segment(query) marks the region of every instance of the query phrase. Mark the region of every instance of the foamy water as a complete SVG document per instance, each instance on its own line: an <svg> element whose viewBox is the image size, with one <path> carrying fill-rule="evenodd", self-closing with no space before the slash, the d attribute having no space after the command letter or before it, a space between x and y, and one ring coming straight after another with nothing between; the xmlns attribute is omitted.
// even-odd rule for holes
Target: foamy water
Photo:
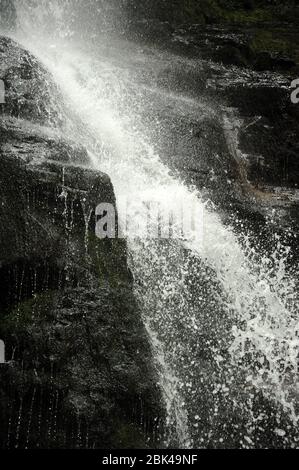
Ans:
<svg viewBox="0 0 299 470"><path fill-rule="evenodd" d="M197 189L185 186L179 178L172 175L158 153L155 144L155 132L152 128L145 129L137 110L153 104L147 101L147 90L134 83L134 70L127 68L122 58L125 47L119 53L120 68L117 67L117 50L110 65L104 46L102 55L89 55L86 49L72 46L68 38L64 43L61 35L44 35L37 25L43 25L42 9L36 8L37 18L35 24L32 11L26 11L26 2L19 2L22 14L21 27L16 38L37 55L48 68L61 89L65 100L72 112L83 124L75 133L69 128L69 137L85 145L89 151L91 166L108 173L112 180L118 199L146 193L147 199L162 200L170 209L178 204L178 199L187 208L197 202L197 213L203 214L204 227L203 240L149 240L141 237L128 240L131 265L135 280L135 288L155 354L167 406L170 434L166 441L166 446L177 441L181 447L220 445L231 442L225 433L225 413L240 416L244 423L234 430L240 437L237 445L252 447L256 446L255 435L265 419L262 413L254 414L255 398L259 392L277 407L277 421L273 432L285 439L285 443L295 445L298 439L288 442L289 428L285 429L282 417L287 415L292 426L298 423L298 365L299 343L298 302L295 283L285 268L290 251L277 240L271 257L264 255L260 248L252 249L246 234L237 235L222 223L220 216L208 209ZM150 89L154 102L163 99L175 111L189 115L191 102L178 94L166 92L150 84ZM52 2L55 7L52 11L60 28L63 15L59 2ZM144 213L135 211L132 217L139 217L141 226ZM202 104L192 100L192 108L202 109ZM146 68L146 58L138 66ZM212 106L206 112L215 114Z"/></svg>

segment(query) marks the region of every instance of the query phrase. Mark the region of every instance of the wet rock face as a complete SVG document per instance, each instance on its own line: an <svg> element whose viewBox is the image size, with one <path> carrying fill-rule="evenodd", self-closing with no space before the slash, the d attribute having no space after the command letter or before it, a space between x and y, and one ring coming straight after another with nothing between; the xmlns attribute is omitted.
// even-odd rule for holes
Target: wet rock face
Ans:
<svg viewBox="0 0 299 470"><path fill-rule="evenodd" d="M298 74L299 61L298 36L297 27L299 16L299 5L295 0L288 0L271 2L266 0L255 1L251 0L200 0L125 0L129 29L128 33L140 41L149 41L163 46L172 35L174 43L184 31L185 45L185 53L192 54L196 48L200 48L200 57L227 65L246 67L258 71L293 71Z"/></svg>
<svg viewBox="0 0 299 470"><path fill-rule="evenodd" d="M163 411L149 344L132 291L132 280L127 264L126 244L120 240L98 240L95 235L95 208L101 202L115 203L114 191L108 176L88 169L89 160L86 150L62 138L61 125L66 115L54 105L59 92L53 84L49 75L32 56L4 37L0 42L0 77L9 85L6 103L1 105L0 126L0 337L5 342L7 364L0 369L0 448L25 448L126 447L156 445L162 429Z"/></svg>
<svg viewBox="0 0 299 470"><path fill-rule="evenodd" d="M237 109L242 117L242 121L238 133L238 149L243 159L237 158L238 162L243 165L243 171L239 179L244 191L244 195L252 201L253 209L258 208L262 213L269 214L274 211L281 224L287 228L291 226L293 231L298 232L299 223L298 214L298 189L299 175L298 152L298 140L299 128L298 124L299 110L298 105L292 103L288 86L291 81L288 77L280 77L284 81L281 85L269 82L268 84L258 83L246 87L233 84L227 86L225 92L226 100Z"/></svg>
<svg viewBox="0 0 299 470"><path fill-rule="evenodd" d="M61 104L63 99L59 96L58 89L47 72L41 65L36 58L21 48L11 40L7 38L0 38L0 79L3 81L5 89L5 104L2 108L2 113L18 118L26 119L41 124L59 124L62 120L63 112Z"/></svg>

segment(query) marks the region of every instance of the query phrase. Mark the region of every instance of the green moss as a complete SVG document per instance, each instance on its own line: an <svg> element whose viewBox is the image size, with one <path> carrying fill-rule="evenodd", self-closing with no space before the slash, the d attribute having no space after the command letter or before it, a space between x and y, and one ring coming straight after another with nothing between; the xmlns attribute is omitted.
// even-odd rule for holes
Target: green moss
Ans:
<svg viewBox="0 0 299 470"><path fill-rule="evenodd" d="M294 47L294 42L283 34L284 32L281 33L281 35L277 32L265 31L263 30L256 33L253 39L250 44L251 48L255 53L266 52L273 54L278 54L283 55L289 57L293 59L297 62L299 61L299 49Z"/></svg>
<svg viewBox="0 0 299 470"><path fill-rule="evenodd" d="M18 305L14 307L11 311L5 314L1 320L1 332L13 332L17 335L19 331L23 331L25 327L31 324L36 317L45 316L49 315L52 309L53 301L53 292L48 291L48 292L38 295L31 299L22 302Z"/></svg>
<svg viewBox="0 0 299 470"><path fill-rule="evenodd" d="M248 11L242 10L230 11L222 10L222 17L226 22L240 24L256 24L268 22L273 20L273 16L272 12L268 9L254 9L256 10Z"/></svg>
<svg viewBox="0 0 299 470"><path fill-rule="evenodd" d="M143 449L147 447L145 443L144 435L141 432L134 424L120 423L115 434L112 441L117 443L119 447L124 448L128 448L128 449L132 448Z"/></svg>
<svg viewBox="0 0 299 470"><path fill-rule="evenodd" d="M182 8L184 16L187 20L199 23L205 21L216 21L222 15L222 11L218 4L216 0L203 0L199 2L192 0L184 0L182 3Z"/></svg>
<svg viewBox="0 0 299 470"><path fill-rule="evenodd" d="M226 8L216 0L180 0L178 5L175 9L176 13L176 19L184 23L222 23L245 24L257 24L267 22L273 20L273 14L270 8L259 8L249 11L242 9L234 9Z"/></svg>
<svg viewBox="0 0 299 470"><path fill-rule="evenodd" d="M95 270L95 273L100 282L100 285L105 284L108 282L110 286L115 287L123 283L128 284L127 257L126 244L124 240L120 239L109 239L101 240L97 238L94 232L89 231L88 236L88 250L92 265Z"/></svg>
<svg viewBox="0 0 299 470"><path fill-rule="evenodd" d="M161 20L166 21L170 21L175 23L200 24L204 24L207 22L216 22L218 17L221 16L221 9L218 4L218 0L173 0L170 2L167 0L147 0L146 6L151 15L155 16ZM144 9L141 5L140 9L141 15L144 15ZM143 2L140 4L144 6Z"/></svg>
<svg viewBox="0 0 299 470"><path fill-rule="evenodd" d="M267 51L267 52L276 50L277 51L285 51L287 48L287 44L285 41L281 41L278 39L274 38L272 33L268 31L259 31L255 36L251 43L251 47L253 51L258 52L260 52Z"/></svg>

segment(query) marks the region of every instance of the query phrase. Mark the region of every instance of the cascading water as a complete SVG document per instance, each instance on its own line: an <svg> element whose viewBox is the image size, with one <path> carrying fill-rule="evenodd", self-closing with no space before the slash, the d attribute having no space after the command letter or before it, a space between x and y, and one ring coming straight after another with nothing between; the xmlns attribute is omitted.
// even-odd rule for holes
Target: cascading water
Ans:
<svg viewBox="0 0 299 470"><path fill-rule="evenodd" d="M158 86L157 73L170 66L175 69L176 65L190 67L196 66L189 60L142 48L108 35L113 29L113 10L102 9L105 2L88 2L88 8L94 7L93 15L103 19L101 34L87 38L88 21L93 21L81 2L32 2L20 0L16 2L18 17L18 26L15 38L39 57L52 73L76 122L82 125L65 129L71 139L78 140L87 147L93 167L109 173L118 199L146 194L148 200L161 200L171 209L180 201L185 208L196 202L196 211L203 214L204 227L203 240L162 240L143 237L128 239L131 266L135 281L135 288L155 354L167 406L169 434L165 446L178 445L182 447L257 447L278 441L281 445L297 446L298 439L295 430L299 417L298 382L299 324L295 283L285 268L289 252L278 240L271 257L264 255L261 248L252 249L246 234L236 234L222 223L220 216L211 210L198 191L182 182L179 176L174 176L163 162L163 148L169 148L169 142L163 141L163 126L169 126L167 132L171 134L171 116L193 121L197 115L206 115L213 119L222 119L213 105ZM155 107L163 115L153 122L143 116L152 115ZM141 224L144 212L132 214ZM78 10L84 13L81 26L78 21ZM234 138L225 120L225 130ZM168 118L163 120L166 109Z"/></svg>

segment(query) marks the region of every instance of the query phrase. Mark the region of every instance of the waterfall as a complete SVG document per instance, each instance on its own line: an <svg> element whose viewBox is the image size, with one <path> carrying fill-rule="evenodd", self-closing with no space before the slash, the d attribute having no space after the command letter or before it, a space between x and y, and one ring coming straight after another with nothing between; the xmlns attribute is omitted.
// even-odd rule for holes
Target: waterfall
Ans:
<svg viewBox="0 0 299 470"><path fill-rule="evenodd" d="M82 2L16 1L19 23L14 37L37 56L53 75L75 120L82 125L66 129L70 138L84 144L88 149L91 167L105 172L111 177L118 200L146 193L149 199L162 199L171 209L178 197L187 208L196 200L198 212L202 213L204 226L203 240L155 240L141 237L128 239L130 263L135 281L135 290L152 344L167 406L169 431L165 444L186 447L232 446L251 447L259 445L271 417L272 433L287 442L288 434L298 423L298 365L299 341L298 301L294 279L286 269L290 249L277 237L271 257L258 246L253 249L246 232L238 234L224 223L198 189L183 182L179 175L170 171L157 147L159 122L152 124L143 118L153 106L166 107L170 115L176 114L190 120L196 115L205 114L214 119L218 111L213 105L160 87L155 78L156 71L178 60L187 62L191 59L179 59L158 51L149 51L118 38L113 29L112 13L100 9L105 2L94 2L103 14L103 27L98 35L86 36L87 27L78 34L75 28L77 24L72 14ZM133 212L132 216L142 219L145 214ZM234 139L234 133L226 125L226 132ZM297 436L290 443L297 444Z"/></svg>

